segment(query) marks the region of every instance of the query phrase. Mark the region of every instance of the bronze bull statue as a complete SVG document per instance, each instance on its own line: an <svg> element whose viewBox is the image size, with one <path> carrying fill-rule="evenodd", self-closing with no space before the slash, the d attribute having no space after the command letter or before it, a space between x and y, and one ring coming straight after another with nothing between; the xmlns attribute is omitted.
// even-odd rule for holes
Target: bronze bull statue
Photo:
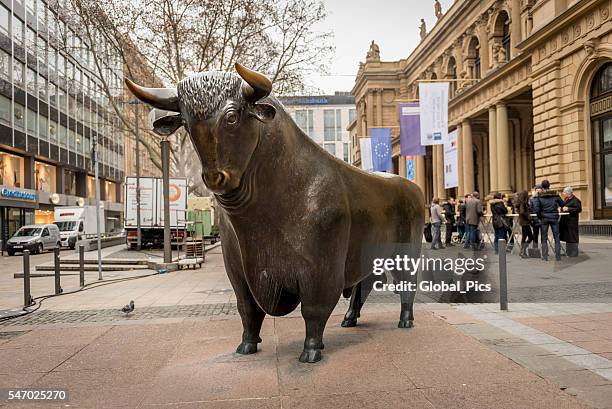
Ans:
<svg viewBox="0 0 612 409"><path fill-rule="evenodd" d="M341 295L352 295L351 304L342 325L354 327L372 282L372 270L364 267L362 251L366 243L414 243L413 257L419 257L423 225L424 198L419 188L404 178L379 176L361 170L333 157L300 130L277 99L270 96L272 82L263 75L236 64L237 74L226 72L205 72L192 75L179 82L177 88L144 88L126 79L127 86L136 97L155 108L179 113L156 120L153 127L159 135L170 135L183 125L188 132L202 164L204 183L214 194L221 210L220 230L225 267L237 298L237 305L243 324L242 342L235 352L242 354L255 353L261 340L259 334L265 315L281 316L290 313L300 304L306 328L304 348L299 358L300 362L315 362L321 359L324 328ZM399 327L412 327L414 294L403 294Z"/></svg>

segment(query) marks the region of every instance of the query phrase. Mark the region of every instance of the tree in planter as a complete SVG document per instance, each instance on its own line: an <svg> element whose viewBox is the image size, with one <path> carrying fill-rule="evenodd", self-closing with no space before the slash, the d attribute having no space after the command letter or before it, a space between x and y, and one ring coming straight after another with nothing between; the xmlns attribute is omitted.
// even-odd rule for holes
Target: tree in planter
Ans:
<svg viewBox="0 0 612 409"><path fill-rule="evenodd" d="M331 33L318 33L313 27L327 16L324 7L320 0L140 0L129 2L118 0L65 0L64 14L69 23L86 44L93 44L95 52L89 57L97 85L129 137L134 137L135 129L133 122L123 109L123 84L113 76L112 64L119 64L125 68L124 76L139 79L148 78L147 69L166 84L175 84L191 73L210 70L232 70L236 61L269 76L274 81L276 95L308 91L303 78L310 72L324 72L333 48L330 44ZM205 193L199 162L185 130L180 130L171 139L171 174L188 177L190 191L198 194ZM141 124L141 141L156 167L161 168L157 137L148 130L148 124ZM154 79L150 78L144 85L161 86L151 83ZM67 50L72 45L66 41Z"/></svg>

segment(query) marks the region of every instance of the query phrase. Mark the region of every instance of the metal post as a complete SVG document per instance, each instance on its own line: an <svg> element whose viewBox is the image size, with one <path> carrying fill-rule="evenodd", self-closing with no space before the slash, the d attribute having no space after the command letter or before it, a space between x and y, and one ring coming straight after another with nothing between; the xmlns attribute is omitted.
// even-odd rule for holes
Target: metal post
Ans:
<svg viewBox="0 0 612 409"><path fill-rule="evenodd" d="M169 263L172 261L171 244L170 214L169 189L169 159L170 143L166 138L161 141L162 174L163 180L163 190L164 212L164 263Z"/></svg>
<svg viewBox="0 0 612 409"><path fill-rule="evenodd" d="M507 278L506 248L507 246L506 240L500 239L498 242L499 268L499 278L500 300L500 310L508 310L508 301Z"/></svg>
<svg viewBox="0 0 612 409"><path fill-rule="evenodd" d="M97 244L98 268L98 279L102 281L102 273L101 250L101 233L100 210L100 192L99 183L98 156L97 143L98 145L97 134L94 139L92 155L95 177L95 191L96 213L96 222Z"/></svg>
<svg viewBox="0 0 612 409"><path fill-rule="evenodd" d="M24 250L23 255L23 266L24 288L24 307L28 307L32 304L32 300L30 290L30 262L29 258L30 254L29 250Z"/></svg>
<svg viewBox="0 0 612 409"><path fill-rule="evenodd" d="M136 207L137 229L137 250L141 250L141 226L140 191L140 150L139 146L140 142L139 133L139 101L132 101L135 105L135 151L136 157L135 161L136 173Z"/></svg>
<svg viewBox="0 0 612 409"><path fill-rule="evenodd" d="M54 263L55 293L56 295L62 293L60 278L60 248L55 246L54 251Z"/></svg>
<svg viewBox="0 0 612 409"><path fill-rule="evenodd" d="M79 277L80 287L84 287L85 283L84 274L84 251L85 247L82 243L79 246Z"/></svg>

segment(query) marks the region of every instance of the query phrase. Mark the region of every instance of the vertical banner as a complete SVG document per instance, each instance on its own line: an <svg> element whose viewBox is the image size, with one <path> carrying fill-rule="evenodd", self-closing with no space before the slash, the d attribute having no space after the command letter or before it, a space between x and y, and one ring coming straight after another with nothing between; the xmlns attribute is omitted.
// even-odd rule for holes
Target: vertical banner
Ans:
<svg viewBox="0 0 612 409"><path fill-rule="evenodd" d="M402 156L406 156L417 155L422 156L426 154L425 147L421 145L420 116L419 107L419 103L399 103L399 110L400 132L400 148Z"/></svg>
<svg viewBox="0 0 612 409"><path fill-rule="evenodd" d="M457 130L454 130L448 133L448 141L444 145L444 179L445 189L453 188L458 186L459 175L458 174L458 160L457 137Z"/></svg>
<svg viewBox="0 0 612 409"><path fill-rule="evenodd" d="M373 171L393 171L392 157L391 134L391 128L370 128L371 139L372 159Z"/></svg>
<svg viewBox="0 0 612 409"><path fill-rule="evenodd" d="M372 151L371 138L367 137L360 137L359 139L360 145L361 167L364 170L368 171L372 171L373 168L372 163Z"/></svg>
<svg viewBox="0 0 612 409"><path fill-rule="evenodd" d="M421 145L433 145L446 143L448 139L448 101L449 83L445 82L438 82L432 83L420 82L419 87L420 125Z"/></svg>
<svg viewBox="0 0 612 409"><path fill-rule="evenodd" d="M406 177L409 181L414 182L415 180L415 158L411 156L408 156L405 158L406 162Z"/></svg>

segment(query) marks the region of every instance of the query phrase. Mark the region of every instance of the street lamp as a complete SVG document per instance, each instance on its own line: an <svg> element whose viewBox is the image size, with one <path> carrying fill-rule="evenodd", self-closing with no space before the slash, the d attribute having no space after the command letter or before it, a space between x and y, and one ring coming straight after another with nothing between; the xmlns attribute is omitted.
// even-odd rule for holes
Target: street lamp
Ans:
<svg viewBox="0 0 612 409"><path fill-rule="evenodd" d="M137 250L141 250L141 235L140 192L140 153L139 122L139 105L142 103L138 100L133 100L128 103L131 105L135 105L135 141L136 147L135 151L136 157L135 161L136 173L136 207L137 229Z"/></svg>
<svg viewBox="0 0 612 409"><path fill-rule="evenodd" d="M101 238L100 207L100 196L99 181L98 158L97 146L98 144L98 134L96 133L93 138L92 155L92 162L94 167L95 183L95 191L96 213L96 222L97 244L98 268L98 279L102 281L102 272L101 249Z"/></svg>

